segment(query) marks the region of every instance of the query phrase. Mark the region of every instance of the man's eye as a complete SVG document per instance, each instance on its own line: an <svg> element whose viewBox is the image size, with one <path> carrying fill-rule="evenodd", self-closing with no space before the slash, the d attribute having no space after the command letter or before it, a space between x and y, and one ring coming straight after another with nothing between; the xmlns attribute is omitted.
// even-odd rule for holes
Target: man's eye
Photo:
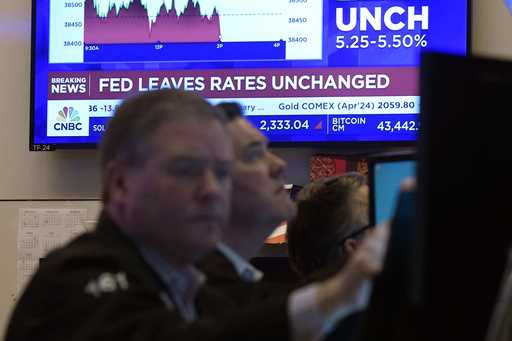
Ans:
<svg viewBox="0 0 512 341"><path fill-rule="evenodd" d="M225 180L231 177L231 168L229 167L219 167L215 169L215 176L220 180Z"/></svg>
<svg viewBox="0 0 512 341"><path fill-rule="evenodd" d="M252 150L248 152L245 156L245 159L247 162L251 162L256 161L263 158L265 154L264 150L258 149L256 150Z"/></svg>

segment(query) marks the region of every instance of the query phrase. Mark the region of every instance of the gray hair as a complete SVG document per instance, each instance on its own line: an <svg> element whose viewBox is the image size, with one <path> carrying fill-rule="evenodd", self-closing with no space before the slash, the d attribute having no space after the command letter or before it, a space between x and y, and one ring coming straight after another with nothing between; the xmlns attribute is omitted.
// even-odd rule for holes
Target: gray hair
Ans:
<svg viewBox="0 0 512 341"><path fill-rule="evenodd" d="M224 113L214 107L196 94L179 90L171 90L167 89L144 93L126 100L122 103L109 123L106 131L100 143L100 159L102 174L106 171L108 165L113 161L120 161L130 167L142 166L150 157L153 151L151 141L156 130L165 123L192 117L202 121L214 120L224 125L227 121ZM107 203L110 194L104 189L103 194L103 201Z"/></svg>
<svg viewBox="0 0 512 341"><path fill-rule="evenodd" d="M168 89L144 93L126 100L120 106L111 120L100 144L100 161L103 172L110 161L121 160L131 166L142 165L147 159L149 154L147 149L151 138L157 128L163 124L172 121L190 117L195 117L202 120L217 120L224 124L226 120L225 115L196 94L179 90Z"/></svg>

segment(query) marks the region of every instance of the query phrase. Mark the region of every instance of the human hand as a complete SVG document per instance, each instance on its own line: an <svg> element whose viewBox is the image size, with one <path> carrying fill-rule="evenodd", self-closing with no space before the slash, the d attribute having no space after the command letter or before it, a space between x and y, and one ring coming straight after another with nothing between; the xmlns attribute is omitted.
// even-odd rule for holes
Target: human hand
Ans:
<svg viewBox="0 0 512 341"><path fill-rule="evenodd" d="M347 263L346 267L339 273L347 280L354 280L371 279L382 271L387 245L389 239L390 229L389 223L384 223L373 228L368 232L357 249Z"/></svg>
<svg viewBox="0 0 512 341"><path fill-rule="evenodd" d="M344 268L335 275L323 283L318 298L321 306L323 306L326 312L340 307L341 306L354 304L358 305L362 304L360 294L361 290L368 284L371 279L382 271L386 250L390 232L390 227L388 223L377 226L369 231L361 243Z"/></svg>

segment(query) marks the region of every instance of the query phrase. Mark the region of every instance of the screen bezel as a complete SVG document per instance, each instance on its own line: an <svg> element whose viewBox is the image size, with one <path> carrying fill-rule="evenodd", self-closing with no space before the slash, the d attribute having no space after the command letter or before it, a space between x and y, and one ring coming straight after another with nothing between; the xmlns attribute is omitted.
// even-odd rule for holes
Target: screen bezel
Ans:
<svg viewBox="0 0 512 341"><path fill-rule="evenodd" d="M36 4L37 0L32 0L31 15L31 57L30 88L30 94L29 151L36 151L74 150L89 149L97 149L100 143L70 143L48 144L34 144L35 120L35 101L36 49L36 39L37 17ZM403 141L399 140L395 141L337 141L319 142L309 141L287 142L270 142L269 145L274 148L342 148L346 149L365 148L411 147L416 146L419 136L415 140L409 141ZM472 56L471 45L472 41L471 37L472 27L471 23L472 15L472 11L471 0L466 0L467 15L466 20L466 52L465 56ZM420 117L420 112L417 116Z"/></svg>

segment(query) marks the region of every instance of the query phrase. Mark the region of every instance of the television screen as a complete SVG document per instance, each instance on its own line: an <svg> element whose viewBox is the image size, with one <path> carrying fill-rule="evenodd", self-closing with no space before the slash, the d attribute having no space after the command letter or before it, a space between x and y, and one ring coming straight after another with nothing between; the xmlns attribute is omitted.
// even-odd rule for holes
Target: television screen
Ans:
<svg viewBox="0 0 512 341"><path fill-rule="evenodd" d="M33 50L31 132L31 150L42 150L96 145L121 100L139 92L163 88L178 88L197 92L214 103L236 100L241 103L249 120L274 143L351 142L392 142L415 141L419 125L418 117L419 109L418 66L420 52L428 50L465 54L468 46L468 0L383 0L379 1L357 0L39 0L33 0Z"/></svg>
<svg viewBox="0 0 512 341"><path fill-rule="evenodd" d="M371 164L371 184L372 188L371 193L371 222L373 225L382 223L386 221L391 221L395 210L401 182L407 178L416 177L416 161L410 156L403 159L382 159Z"/></svg>

